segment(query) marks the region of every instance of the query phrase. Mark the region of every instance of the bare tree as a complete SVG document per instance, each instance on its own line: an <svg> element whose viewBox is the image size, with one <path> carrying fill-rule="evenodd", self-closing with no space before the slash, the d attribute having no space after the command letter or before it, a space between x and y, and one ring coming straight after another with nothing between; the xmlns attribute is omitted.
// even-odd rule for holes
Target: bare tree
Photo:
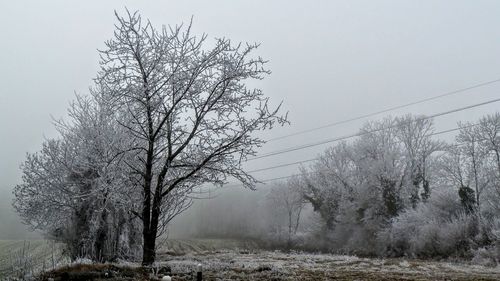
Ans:
<svg viewBox="0 0 500 281"><path fill-rule="evenodd" d="M233 44L227 39L217 39L209 50L205 48L207 35L198 38L191 34L191 24L184 28L180 26L155 29L149 21L142 21L140 15L128 13L125 17L117 16L118 21L113 39L106 42L106 48L101 51L101 69L96 80L97 86L120 115L117 119L134 140L130 150L134 150L137 161L127 164L137 176L136 186L141 190L141 210L135 213L143 221L143 264L148 265L154 262L156 241L164 217L170 207L167 198L175 193L175 197L184 198L203 183L223 184L230 177L234 177L248 187L254 187L255 179L244 171L241 165L248 155L255 155L255 148L264 142L251 134L255 131L269 129L274 125L286 123L286 117L278 116L279 106L270 111L267 99L259 89L248 89L244 82L249 79L261 79L269 73L262 58L250 58L251 52L257 48L256 44Z"/></svg>
<svg viewBox="0 0 500 281"><path fill-rule="evenodd" d="M497 174L500 178L500 113L496 113L491 115L486 116L480 119L478 127L476 131L484 147L486 153L491 154L497 170Z"/></svg>
<svg viewBox="0 0 500 281"><path fill-rule="evenodd" d="M352 145L343 142L327 149L310 168L311 172L302 167L301 179L299 183L303 198L312 205L315 212L318 212L325 225L328 230L332 230L335 225L335 221L341 200L351 200L354 187L358 184L356 176L353 170L354 164L352 157Z"/></svg>
<svg viewBox="0 0 500 281"><path fill-rule="evenodd" d="M484 203L488 202L494 209L498 208L498 202L500 195L500 113L495 113L484 117L468 131L472 130L475 137L471 138L468 134L462 134L468 137L462 137L461 141L466 143L461 146L468 149L462 151L466 152L471 164L472 170L477 177L477 184L474 180L475 185L480 193L486 192L479 203ZM486 202L480 202L484 200Z"/></svg>
<svg viewBox="0 0 500 281"><path fill-rule="evenodd" d="M459 145L459 149L466 161L463 170L468 174L469 182L475 193L476 213L480 220L481 210L481 196L483 192L488 185L488 177L486 177L484 173L487 162L487 155L488 153L483 144L484 144L483 140L478 132L477 127L469 123L459 123L460 131L456 138L457 144Z"/></svg>
<svg viewBox="0 0 500 281"><path fill-rule="evenodd" d="M406 161L406 168L407 170L405 174L407 179L411 205L415 208L417 204L421 201L425 202L430 197L431 187L430 177L431 171L430 167L433 163L433 159L432 155L444 147L442 143L431 138L434 131L433 119L426 119L416 116L407 115L396 119L399 125L396 135L396 140L402 144L403 156Z"/></svg>
<svg viewBox="0 0 500 281"><path fill-rule="evenodd" d="M267 200L269 200L273 207L272 208L275 215L280 216L283 214L286 219L287 239L288 246L291 246L292 242L292 236L296 235L298 230L302 211L305 204L300 188L301 183L300 178L296 176L289 179L285 182L279 182L273 185L267 196Z"/></svg>
<svg viewBox="0 0 500 281"><path fill-rule="evenodd" d="M462 206L466 213L474 213L476 209L476 202L475 191L470 187L472 182L467 156L464 155L460 147L454 146L448 146L446 153L441 160L440 173L443 183L458 188L458 194L460 198Z"/></svg>

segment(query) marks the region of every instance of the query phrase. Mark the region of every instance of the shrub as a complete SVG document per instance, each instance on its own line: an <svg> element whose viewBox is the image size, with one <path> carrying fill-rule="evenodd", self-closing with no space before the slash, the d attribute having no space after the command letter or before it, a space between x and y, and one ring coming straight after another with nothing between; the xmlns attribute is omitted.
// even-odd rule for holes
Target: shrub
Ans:
<svg viewBox="0 0 500 281"><path fill-rule="evenodd" d="M436 195L430 202L420 204L414 209L408 209L396 217L391 221L390 225L378 233L379 254L385 256L405 256L425 258L436 257L448 257L452 256L463 257L469 257L474 244L473 238L477 235L477 226L475 216L466 214L460 207L456 194L445 193Z"/></svg>

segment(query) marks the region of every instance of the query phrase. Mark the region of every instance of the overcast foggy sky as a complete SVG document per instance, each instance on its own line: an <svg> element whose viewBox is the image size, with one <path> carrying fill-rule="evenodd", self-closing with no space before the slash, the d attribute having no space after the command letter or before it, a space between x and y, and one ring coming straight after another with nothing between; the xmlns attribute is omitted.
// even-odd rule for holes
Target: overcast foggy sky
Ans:
<svg viewBox="0 0 500 281"><path fill-rule="evenodd" d="M163 1L27 1L1 0L0 8L0 146L0 239L29 237L11 211L12 186L20 182L19 166L27 153L39 149L44 137L56 136L51 117L64 118L68 104L75 92L86 93L97 71L98 61L97 49L103 47L103 42L111 37L115 21L113 9L123 14L125 6L133 11L137 9L156 26L186 22L193 16L195 34L207 33L210 38L225 36L235 41L262 42L259 54L270 61L271 74L261 85L265 93L276 103L283 100L292 125L269 132L266 137L275 137L372 112L490 80L500 78L500 1L372 1ZM393 115L405 113L432 114L499 97L500 82L474 91L395 111ZM266 152L352 133L359 128L364 120L270 143L260 150ZM314 157L327 146L313 148L254 161L248 164L249 170ZM473 120L500 108L498 103L435 119L437 130L453 128L458 120ZM254 174L262 179L290 175L297 167L291 167Z"/></svg>

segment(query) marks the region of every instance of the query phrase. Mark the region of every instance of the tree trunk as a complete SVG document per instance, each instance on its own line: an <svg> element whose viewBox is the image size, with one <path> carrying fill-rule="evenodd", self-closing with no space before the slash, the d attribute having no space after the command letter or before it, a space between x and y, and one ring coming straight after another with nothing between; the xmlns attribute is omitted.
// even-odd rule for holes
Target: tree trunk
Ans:
<svg viewBox="0 0 500 281"><path fill-rule="evenodd" d="M161 199L160 194L161 190L157 191L154 196L151 213L151 219L147 221L149 221L149 226L144 224L143 237L143 258L142 265L149 266L153 264L155 260L156 254L156 240L158 231L158 227L160 215L160 211Z"/></svg>
<svg viewBox="0 0 500 281"><path fill-rule="evenodd" d="M143 259L142 264L145 266L149 266L154 262L155 258L155 252L156 232L153 232L151 213L152 213L151 206L151 190L153 174L152 170L153 164L154 143L151 137L153 134L152 124L148 108L149 134L150 138L148 148L146 162L146 168L144 176L144 181L145 179L143 190L143 208L142 212L143 230Z"/></svg>
<svg viewBox="0 0 500 281"><path fill-rule="evenodd" d="M110 253L106 251L107 245L109 243L108 238L108 233L109 229L108 224L108 213L105 207L101 214L99 222L99 226L97 231L96 238L94 244L94 252L91 258L100 262L109 261Z"/></svg>
<svg viewBox="0 0 500 281"><path fill-rule="evenodd" d="M142 266L149 266L153 264L155 260L156 256L156 242L158 227L159 216L159 212L155 211L155 207L152 212L151 223L148 229L143 230L143 255Z"/></svg>
<svg viewBox="0 0 500 281"><path fill-rule="evenodd" d="M143 243L143 256L142 265L145 266L149 266L153 264L155 260L155 254L156 254L155 250L156 238L156 234L154 234L150 231L149 231L143 235L144 242Z"/></svg>

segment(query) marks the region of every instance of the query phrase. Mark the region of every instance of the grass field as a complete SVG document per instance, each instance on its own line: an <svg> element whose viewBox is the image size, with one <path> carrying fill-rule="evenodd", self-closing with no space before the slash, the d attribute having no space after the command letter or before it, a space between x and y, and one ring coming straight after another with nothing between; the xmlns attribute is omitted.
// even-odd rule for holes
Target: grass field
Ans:
<svg viewBox="0 0 500 281"><path fill-rule="evenodd" d="M31 240L27 241L19 240L0 240L0 280L21 270L24 268L29 268L35 271L52 268L64 261L61 255L61 246L45 240Z"/></svg>
<svg viewBox="0 0 500 281"><path fill-rule="evenodd" d="M169 239L160 244L160 249L158 252L159 255L172 255L177 256L186 254L190 253L193 254L201 253L209 251L232 250L250 250L257 249L258 247L257 243L251 241L247 241L232 239Z"/></svg>
<svg viewBox="0 0 500 281"><path fill-rule="evenodd" d="M204 269L204 280L343 280L347 281L362 280L378 281L385 280L417 280L421 281L432 280L458 280L462 281L483 280L500 280L500 267L486 267L460 263L395 259L373 259L323 254L291 253L260 250L255 243L236 240L204 239L192 239L190 240L166 240L158 252L158 267L164 266L169 267L175 280L193 280L196 266L201 263ZM54 250L59 254L57 247L45 241L33 241L29 242L0 240L0 267L5 277L7 272L12 271L14 260L20 256L28 257L35 262L37 267L49 269ZM122 264L130 267L139 269L139 265L135 263ZM116 275L112 280L126 280ZM98 268L103 270L110 267L102 266ZM97 278L91 280L101 280ZM118 271L117 267L113 268Z"/></svg>

